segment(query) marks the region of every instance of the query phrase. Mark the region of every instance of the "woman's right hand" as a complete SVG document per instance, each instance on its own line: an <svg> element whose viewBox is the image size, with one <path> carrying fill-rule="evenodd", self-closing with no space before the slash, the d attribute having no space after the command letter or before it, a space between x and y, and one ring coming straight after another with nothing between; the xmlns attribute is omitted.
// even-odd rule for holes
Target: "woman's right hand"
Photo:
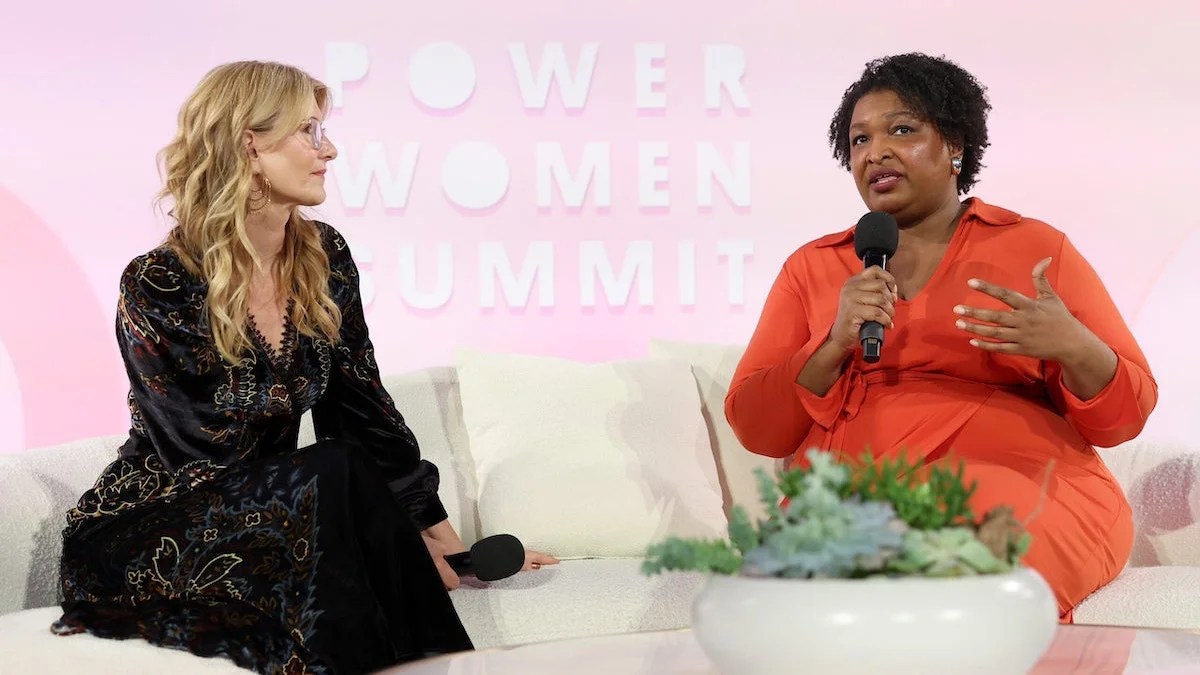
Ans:
<svg viewBox="0 0 1200 675"><path fill-rule="evenodd" d="M423 533L422 538L426 545L430 555L447 591L452 591L459 587L460 583L460 578L451 567L445 558L447 552L443 544L435 539Z"/></svg>
<svg viewBox="0 0 1200 675"><path fill-rule="evenodd" d="M879 266L872 266L849 278L841 289L837 315L830 334L830 341L846 353L854 352L858 344L860 327L867 321L875 321L887 328L892 328L897 296L895 278Z"/></svg>

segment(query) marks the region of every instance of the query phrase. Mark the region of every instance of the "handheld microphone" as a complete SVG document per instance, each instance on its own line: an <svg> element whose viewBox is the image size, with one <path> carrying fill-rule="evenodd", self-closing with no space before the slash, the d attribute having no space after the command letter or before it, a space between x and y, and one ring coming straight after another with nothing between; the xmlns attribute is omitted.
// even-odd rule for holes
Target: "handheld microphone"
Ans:
<svg viewBox="0 0 1200 675"><path fill-rule="evenodd" d="M864 215L857 223L854 233L855 254L864 262L864 269L874 266L878 266L886 270L889 259L896 253L899 241L899 229L896 219L890 214L879 211L873 211ZM884 326L878 322L868 320L860 327L859 336L863 351L863 357L866 362L873 363L879 361L884 340Z"/></svg>
<svg viewBox="0 0 1200 675"><path fill-rule="evenodd" d="M523 544L515 536L508 534L497 534L480 540L473 545L469 551L445 556L445 560L459 576L473 576L482 581L493 581L509 577L520 571L525 562L525 550Z"/></svg>

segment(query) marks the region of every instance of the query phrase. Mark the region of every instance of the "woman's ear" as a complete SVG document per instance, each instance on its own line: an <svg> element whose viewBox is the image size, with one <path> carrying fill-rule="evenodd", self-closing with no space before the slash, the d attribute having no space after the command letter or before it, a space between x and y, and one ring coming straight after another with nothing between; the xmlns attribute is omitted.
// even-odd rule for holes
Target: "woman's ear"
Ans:
<svg viewBox="0 0 1200 675"><path fill-rule="evenodd" d="M256 137L253 131L248 130L244 132L243 139L244 145L248 158L252 160L257 160L259 155L256 145Z"/></svg>

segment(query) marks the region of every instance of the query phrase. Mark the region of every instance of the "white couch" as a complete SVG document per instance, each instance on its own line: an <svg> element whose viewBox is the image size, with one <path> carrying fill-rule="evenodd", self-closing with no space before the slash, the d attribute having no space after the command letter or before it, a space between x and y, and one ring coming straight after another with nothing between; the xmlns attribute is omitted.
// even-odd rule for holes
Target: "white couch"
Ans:
<svg viewBox="0 0 1200 675"><path fill-rule="evenodd" d="M7 672L108 672L141 673L241 672L226 661L155 648L143 642L102 640L88 635L54 637L47 628L57 615L57 563L64 514L112 458L124 437L112 435L0 458L0 656L0 670ZM596 634L688 627L691 597L703 579L690 573L642 577L638 558L581 558L484 586L465 586L451 594L466 628L479 648ZM1137 518L1137 537L1131 565L1117 580L1088 599L1075 612L1076 623L1200 628L1200 450L1135 442L1103 453L1129 495ZM386 385L420 441L425 456L442 468L441 496L452 520L468 544L479 536L478 479L464 418L456 369L437 366L385 379ZM741 349L729 346L656 342L651 354L689 361L694 373L708 430L724 502L756 503L751 468L771 463L741 450L724 420L720 402ZM306 425L300 441L311 441L311 429Z"/></svg>

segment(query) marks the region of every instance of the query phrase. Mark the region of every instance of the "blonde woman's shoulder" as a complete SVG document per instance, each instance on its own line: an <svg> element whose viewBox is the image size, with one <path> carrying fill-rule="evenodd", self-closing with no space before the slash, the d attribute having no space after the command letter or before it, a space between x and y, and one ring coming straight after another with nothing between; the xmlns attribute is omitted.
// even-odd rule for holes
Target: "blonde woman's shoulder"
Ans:
<svg viewBox="0 0 1200 675"><path fill-rule="evenodd" d="M317 229L320 234L323 244L330 255L346 250L348 246L345 238L338 230L331 225L322 221L314 220L312 223Z"/></svg>
<svg viewBox="0 0 1200 675"><path fill-rule="evenodd" d="M121 277L120 291L123 298L146 308L154 307L163 312L177 312L190 315L190 310L197 310L203 305L204 285L190 273L174 250L165 245L133 258L126 267Z"/></svg>

